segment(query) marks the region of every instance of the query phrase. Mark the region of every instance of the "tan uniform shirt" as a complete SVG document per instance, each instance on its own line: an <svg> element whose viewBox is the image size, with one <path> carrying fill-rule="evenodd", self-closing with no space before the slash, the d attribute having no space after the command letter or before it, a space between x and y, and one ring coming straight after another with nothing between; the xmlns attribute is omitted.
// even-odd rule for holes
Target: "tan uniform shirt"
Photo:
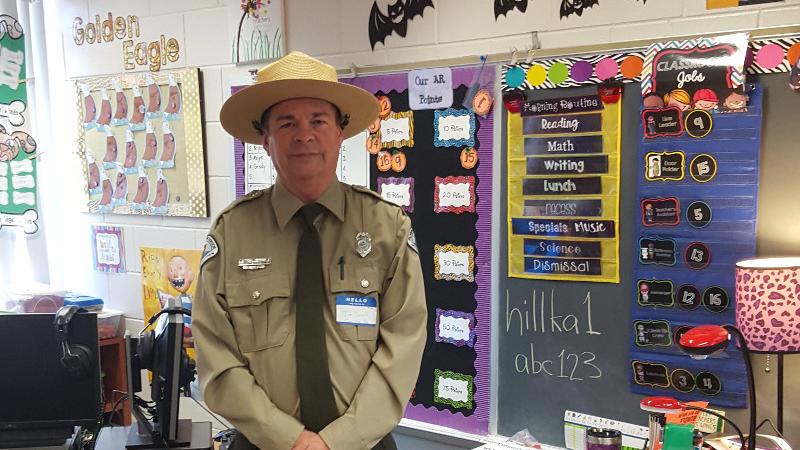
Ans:
<svg viewBox="0 0 800 450"><path fill-rule="evenodd" d="M296 382L295 335L295 306L293 296L296 277L297 248L302 232L302 218L293 216L303 204L279 185L237 201L219 216L210 233L201 269L198 297L193 306L193 329L198 349L198 372L208 406L228 420L262 450L289 449L303 429ZM328 299L324 313L331 380L340 417L319 433L331 450L370 449L398 424L417 378L426 337L427 313L421 268L408 217L399 208L361 190L334 180L318 201L327 210L315 220L320 234L325 287ZM343 325L336 322L335 295L348 293L378 298L378 326ZM356 235L361 232L370 233L372 250L363 258L356 252ZM268 258L265 268L247 271L239 267L240 258Z"/></svg>

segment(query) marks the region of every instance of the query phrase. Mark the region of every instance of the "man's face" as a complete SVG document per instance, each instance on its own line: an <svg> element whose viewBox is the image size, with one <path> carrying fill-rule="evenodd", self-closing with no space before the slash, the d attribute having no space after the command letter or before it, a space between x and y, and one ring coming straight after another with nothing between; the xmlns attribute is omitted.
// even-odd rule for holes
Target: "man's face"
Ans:
<svg viewBox="0 0 800 450"><path fill-rule="evenodd" d="M295 184L322 176L329 177L335 174L340 148L343 138L343 132L337 121L336 111L333 105L324 100L308 98L298 98L284 101L272 107L267 118L263 140L263 146L270 156L283 183Z"/></svg>

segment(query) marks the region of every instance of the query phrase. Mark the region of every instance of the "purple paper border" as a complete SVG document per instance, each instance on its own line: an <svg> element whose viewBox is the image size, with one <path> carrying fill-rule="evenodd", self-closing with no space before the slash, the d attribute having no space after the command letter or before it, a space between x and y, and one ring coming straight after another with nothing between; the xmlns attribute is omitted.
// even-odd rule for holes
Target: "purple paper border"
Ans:
<svg viewBox="0 0 800 450"><path fill-rule="evenodd" d="M385 185L410 185L410 203L408 207L399 205L405 212L413 213L415 200L414 188L415 186L415 181L413 177L377 177L378 192L382 197L382 187Z"/></svg>
<svg viewBox="0 0 800 450"><path fill-rule="evenodd" d="M125 272L125 260L123 231L121 227L111 226L92 225L92 253L94 269L99 272L112 273L120 273ZM97 260L97 234L112 234L117 236L119 245L119 256L120 262L118 265L114 265L101 263Z"/></svg>
<svg viewBox="0 0 800 450"><path fill-rule="evenodd" d="M474 313L476 320L476 355L474 384L476 388L474 398L476 404L474 413L470 416L430 407L408 404L405 411L405 417L411 419L447 427L474 434L487 435L489 431L489 395L491 320L491 253L491 239L492 189L493 120L491 112L486 118L475 115L480 127L476 136L480 145L478 149L479 161L477 171L478 184L475 189L477 197L476 211L478 218L476 225L478 236L475 246L477 251L476 260L476 281L477 289L475 295L477 307ZM341 81L361 87L371 92L403 91L407 89L407 73L358 77L354 79L342 79ZM478 71L478 67L453 69L453 86L469 85ZM481 75L481 84L494 86L495 70L493 66L486 66Z"/></svg>
<svg viewBox="0 0 800 450"><path fill-rule="evenodd" d="M434 335L436 342L444 342L459 347L467 346L474 349L475 333L475 321L474 314L460 311L447 310L436 308L436 315ZM439 333L440 319L443 316L457 318L468 319L469 323L469 339L467 340L448 338L450 337L440 337Z"/></svg>

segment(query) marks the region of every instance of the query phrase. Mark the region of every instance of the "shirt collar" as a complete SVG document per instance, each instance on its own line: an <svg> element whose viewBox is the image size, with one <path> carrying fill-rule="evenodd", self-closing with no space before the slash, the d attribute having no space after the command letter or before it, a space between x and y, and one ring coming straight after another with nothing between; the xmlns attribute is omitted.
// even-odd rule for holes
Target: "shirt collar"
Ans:
<svg viewBox="0 0 800 450"><path fill-rule="evenodd" d="M272 205L279 228L283 230L296 213L304 204L293 195L278 181L274 187L271 194ZM334 179L320 197L317 201L342 222L344 221L345 201L344 185L336 179Z"/></svg>

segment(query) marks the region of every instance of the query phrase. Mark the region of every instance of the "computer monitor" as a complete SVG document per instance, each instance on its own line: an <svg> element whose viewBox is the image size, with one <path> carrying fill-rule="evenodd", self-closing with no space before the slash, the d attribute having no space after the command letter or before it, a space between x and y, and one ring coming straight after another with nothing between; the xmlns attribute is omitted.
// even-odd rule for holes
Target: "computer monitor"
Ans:
<svg viewBox="0 0 800 450"><path fill-rule="evenodd" d="M189 384L194 377L194 367L183 349L183 311L178 300L172 299L160 313L153 331L140 334L138 338L126 337L129 354L128 362L131 369L129 391L136 394L142 387L135 382L141 369L149 369L152 373L150 394L155 406L148 405L134 397L133 402L133 411L138 423L129 433L126 448L130 450L159 448L203 450L211 448L210 431L210 422L194 423L189 419L179 419L179 397L182 390L188 393ZM152 420L145 417L142 412L142 407L152 414Z"/></svg>
<svg viewBox="0 0 800 450"><path fill-rule="evenodd" d="M154 424L154 429L169 443L177 441L178 437L179 398L183 350L182 346L184 322L181 314L165 314L160 317L157 325L153 342L153 358L151 392L151 397L156 403L157 420Z"/></svg>
<svg viewBox="0 0 800 450"><path fill-rule="evenodd" d="M81 345L86 347L91 355L86 373L79 376L62 365L63 348L54 325L54 314L20 314L0 315L0 391L0 448L63 445L65 440L72 435L76 425L96 430L102 417L101 390L96 313L77 313L70 319L68 326L68 340L70 345Z"/></svg>

